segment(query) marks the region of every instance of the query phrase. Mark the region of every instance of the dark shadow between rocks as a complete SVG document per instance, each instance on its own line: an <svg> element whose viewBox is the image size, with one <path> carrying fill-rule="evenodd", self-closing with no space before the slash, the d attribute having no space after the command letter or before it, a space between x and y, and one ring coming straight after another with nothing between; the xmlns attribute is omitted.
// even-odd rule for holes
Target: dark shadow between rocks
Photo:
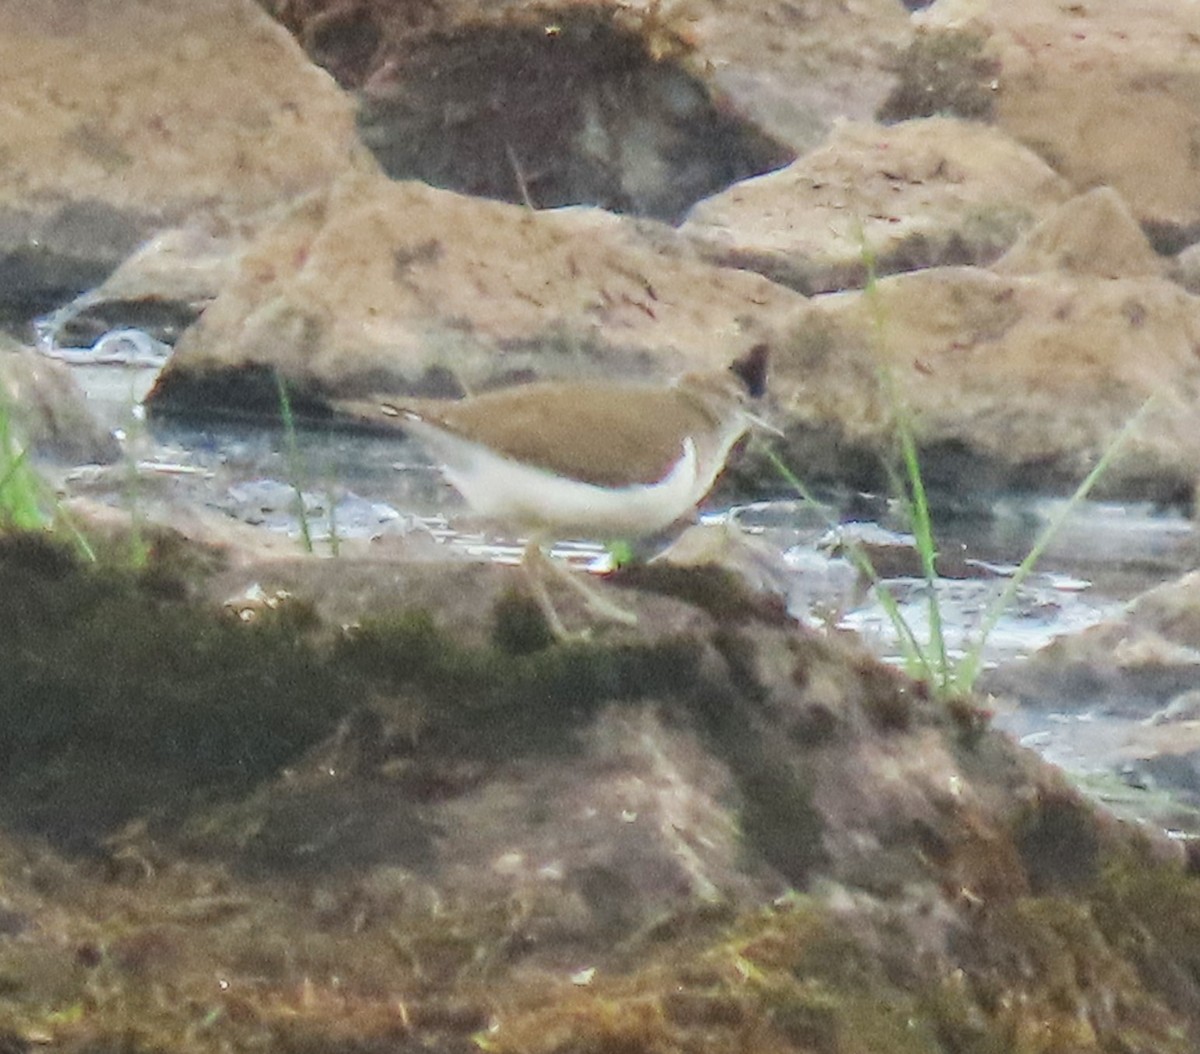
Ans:
<svg viewBox="0 0 1200 1054"><path fill-rule="evenodd" d="M29 320L68 301L98 284L152 231L153 218L123 210L98 201L80 201L39 210L0 206L0 325L17 332L28 325Z"/></svg>
<svg viewBox="0 0 1200 1054"><path fill-rule="evenodd" d="M265 365L252 363L233 368L208 372L181 370L167 371L160 376L146 401L146 406L152 415L187 421L232 421L279 422L281 418L280 388L275 370ZM312 381L293 381L284 377L290 408L296 418L309 423L327 421L331 415L326 394Z"/></svg>
<svg viewBox="0 0 1200 1054"><path fill-rule="evenodd" d="M609 8L548 9L488 22L478 22L409 39L384 61L364 89L360 126L364 140L393 179L420 179L442 188L543 208L584 204L676 222L693 203L733 183L791 162L792 152L728 110L684 64L686 47L674 37L659 40L646 25Z"/></svg>
<svg viewBox="0 0 1200 1054"><path fill-rule="evenodd" d="M198 306L167 297L157 298L148 296L140 299L107 299L85 308L73 315L56 331L55 340L60 346L74 348L93 347L101 337L113 330L128 327L138 329L164 343L174 345L182 333L200 317L201 311Z"/></svg>

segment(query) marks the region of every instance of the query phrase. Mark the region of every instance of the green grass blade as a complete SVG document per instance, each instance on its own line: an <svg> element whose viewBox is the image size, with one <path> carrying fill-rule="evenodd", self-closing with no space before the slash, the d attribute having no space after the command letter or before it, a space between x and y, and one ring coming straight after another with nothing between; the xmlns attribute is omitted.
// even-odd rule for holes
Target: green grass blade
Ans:
<svg viewBox="0 0 1200 1054"><path fill-rule="evenodd" d="M38 529L46 526L48 520L39 501L39 477L28 461L28 448L21 445L14 434L7 405L0 405L0 490L0 523L19 529Z"/></svg>
<svg viewBox="0 0 1200 1054"><path fill-rule="evenodd" d="M920 644L912 627L901 611L895 599L877 571L864 548L852 540L846 547L847 555L855 567L873 586L880 604L896 632L906 668L912 676L932 679L933 674L926 651ZM760 449L781 477L798 495L804 502L818 511L830 529L836 531L840 528L839 522L826 505L820 502L782 459L777 452L766 443L760 443Z"/></svg>
<svg viewBox="0 0 1200 1054"><path fill-rule="evenodd" d="M1005 588L988 607L975 642L960 662L954 678L955 687L961 691L969 691L973 686L981 669L983 648L1003 613L1014 601L1016 594L1068 517L1090 492L1136 429L1155 400L1151 395L1115 436L1093 468L1064 505L1044 528L1022 562L1009 580Z"/></svg>
<svg viewBox="0 0 1200 1054"><path fill-rule="evenodd" d="M54 521L55 525L62 524L66 529L81 556L89 563L96 563L98 559L96 553L79 525L58 500L57 495L53 495L55 511ZM47 484L45 489L50 490Z"/></svg>
<svg viewBox="0 0 1200 1054"><path fill-rule="evenodd" d="M15 457L8 458L5 450L5 469L3 475L0 475L0 491L6 490L25 465L27 458L27 450L20 450Z"/></svg>
<svg viewBox="0 0 1200 1054"><path fill-rule="evenodd" d="M0 527L18 530L40 530L60 524L66 528L80 554L90 562L96 562L96 554L83 533L63 507L58 494L30 463L29 448L19 442L13 424L7 393L0 386Z"/></svg>
<svg viewBox="0 0 1200 1054"><path fill-rule="evenodd" d="M896 385L887 353L886 318L876 277L875 258L860 227L859 238L866 275L865 290L875 342L877 374L884 399L891 411L893 431L900 450L899 467L892 458L883 459L889 480L913 536L927 593L929 641L923 645L861 545L847 544L847 554L855 566L874 586L878 601L896 631L908 672L927 680L936 696L943 699L972 689L981 669L983 648L1005 610L1012 605L1017 592L1071 512L1087 496L1146 413L1154 398L1148 399L1112 441L1090 473L1042 532L1003 590L987 608L976 641L958 663L952 663L948 654L938 592L937 549L932 516L920 465L916 431L908 405ZM837 529L837 520L818 502L773 449L763 444L767 459L803 500L818 509L831 527Z"/></svg>
<svg viewBox="0 0 1200 1054"><path fill-rule="evenodd" d="M936 564L937 550L929 507L911 426L906 423L900 426L903 456L912 495L910 521L921 563L927 594L930 646L933 653L930 664L937 673L941 691L947 687L950 675L940 604L937 594L938 586Z"/></svg>
<svg viewBox="0 0 1200 1054"><path fill-rule="evenodd" d="M888 468L894 491L902 502L920 559L926 591L929 642L927 648L919 648L922 666L937 692L946 692L952 677L947 651L939 598L936 564L937 549L932 520L920 466L919 456L911 413L896 384L887 350L886 316L879 292L875 256L860 225L858 233L866 275L864 294L869 307L875 346L876 367L886 401L891 410L896 435L899 441L906 486L897 482L895 469Z"/></svg>

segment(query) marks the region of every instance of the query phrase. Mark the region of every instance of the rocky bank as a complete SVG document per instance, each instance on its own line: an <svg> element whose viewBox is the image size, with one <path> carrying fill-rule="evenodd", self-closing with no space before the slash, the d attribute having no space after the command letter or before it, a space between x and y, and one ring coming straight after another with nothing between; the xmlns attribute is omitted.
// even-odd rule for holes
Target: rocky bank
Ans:
<svg viewBox="0 0 1200 1054"><path fill-rule="evenodd" d="M1191 845L1095 810L1057 772L991 729L986 698L943 699L877 662L841 632L803 628L729 571L655 565L603 582L640 620L569 645L551 640L511 568L448 560L426 546L305 560L192 515L184 533L75 503L100 562L86 567L70 541L8 531L1 537L0 1047L17 1051L451 1051L1170 1052L1200 1048L1200 894ZM983 500L1012 488L1068 493L1129 419L1139 427L1102 482L1107 494L1188 505L1198 477L1197 157L1200 18L1188 5L937 0L914 11L893 0L794 3L330 0L62 3L1 4L0 304L14 335L51 344L88 345L109 329L135 325L175 348L148 403L156 415L277 416L279 375L305 415L327 416L331 399L378 393L450 396L544 376L668 377L768 343L781 448L808 481L877 488L894 456L896 399L908 408L933 488ZM1117 698L1141 689L1153 730L1191 721L1195 593L1190 579L992 688L1017 697L1044 675ZM2 375L21 428L60 457L113 457L112 438L70 422L61 373L10 347ZM1195 769L1182 735L1176 773Z"/></svg>

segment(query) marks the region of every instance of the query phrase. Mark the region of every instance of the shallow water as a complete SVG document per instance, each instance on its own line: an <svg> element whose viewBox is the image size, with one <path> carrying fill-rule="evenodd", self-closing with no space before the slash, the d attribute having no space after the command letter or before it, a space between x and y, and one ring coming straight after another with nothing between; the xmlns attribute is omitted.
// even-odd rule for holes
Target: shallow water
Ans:
<svg viewBox="0 0 1200 1054"><path fill-rule="evenodd" d="M139 402L152 386L156 370L74 365L73 372L102 422L120 435L143 480L168 492L174 500L212 508L243 522L300 538L295 488L304 492L306 520L315 537L367 538L416 529L432 530L440 541L478 557L512 562L519 558L521 540L479 531L458 495L447 485L419 444L405 439L317 428L296 431L294 459L281 428L229 425L200 426L143 419ZM1074 632L1116 612L1127 599L1190 568L1194 527L1184 516L1147 505L1084 502L1068 514L1038 566L988 637L986 654L989 664L1030 654L1058 634ZM777 555L780 574L787 580L793 613L804 619L812 610L860 632L884 657L897 658L894 628L873 596L857 586L857 577L835 553L843 536L880 550L903 553L912 547L900 521L884 510L879 523L848 522L795 501L780 499L733 507L702 509L704 523L732 522ZM995 505L990 516L938 521L939 552L952 556L960 571L937 582L938 603L952 655L973 646L983 617L1014 569L1066 502L1012 496ZM917 577L885 576L901 610L920 638L929 632L926 584ZM117 503L128 500L127 465L108 470L80 470L68 476L68 490L84 490ZM556 552L604 570L606 549L592 542L564 540Z"/></svg>

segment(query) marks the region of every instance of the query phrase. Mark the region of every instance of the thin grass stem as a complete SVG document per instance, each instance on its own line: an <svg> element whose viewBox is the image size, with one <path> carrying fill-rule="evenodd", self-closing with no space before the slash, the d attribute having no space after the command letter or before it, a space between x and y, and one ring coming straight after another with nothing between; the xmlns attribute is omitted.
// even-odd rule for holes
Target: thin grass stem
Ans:
<svg viewBox="0 0 1200 1054"><path fill-rule="evenodd" d="M988 638L1006 609L1012 604L1016 594L1068 517L1087 496L1123 447L1133 434L1155 400L1151 395L1126 423L1109 444L1096 464L1067 501L1048 522L1023 560L1008 581L1004 589L987 608L975 642L960 662L956 671L955 682L961 691L969 691L978 677L982 664L982 652Z"/></svg>
<svg viewBox="0 0 1200 1054"><path fill-rule="evenodd" d="M340 540L336 513L337 505L337 496L332 487L327 494L330 554L335 558L340 555Z"/></svg>
<svg viewBox="0 0 1200 1054"><path fill-rule="evenodd" d="M921 645L912 626L904 616L894 596L874 566L867 552L858 542L851 540L846 545L847 555L859 573L872 584L881 606L895 629L906 667L914 676L923 676L932 679L933 673L926 650ZM774 449L764 443L761 447L766 457L787 484L795 490L802 500L818 511L830 529L836 531L840 529L839 522L826 505L820 502L782 459Z"/></svg>
<svg viewBox="0 0 1200 1054"><path fill-rule="evenodd" d="M296 495L296 506L301 535L301 543L305 551L310 554L314 551L312 537L304 502L304 496L301 483L302 476L295 421L286 384L280 371L275 368L274 373L277 386L281 416L284 432L285 460L289 477L289 481Z"/></svg>
<svg viewBox="0 0 1200 1054"><path fill-rule="evenodd" d="M935 683L935 690L946 691L951 678L940 603L937 595L936 544L926 491L923 480L911 412L895 381L887 348L886 315L878 287L875 255L860 227L859 235L866 275L864 295L869 306L875 346L876 369L893 419L896 436L899 441L906 485L897 484L894 468L888 465L894 491L902 502L919 556L925 583L929 640L928 649L920 649L921 666Z"/></svg>

